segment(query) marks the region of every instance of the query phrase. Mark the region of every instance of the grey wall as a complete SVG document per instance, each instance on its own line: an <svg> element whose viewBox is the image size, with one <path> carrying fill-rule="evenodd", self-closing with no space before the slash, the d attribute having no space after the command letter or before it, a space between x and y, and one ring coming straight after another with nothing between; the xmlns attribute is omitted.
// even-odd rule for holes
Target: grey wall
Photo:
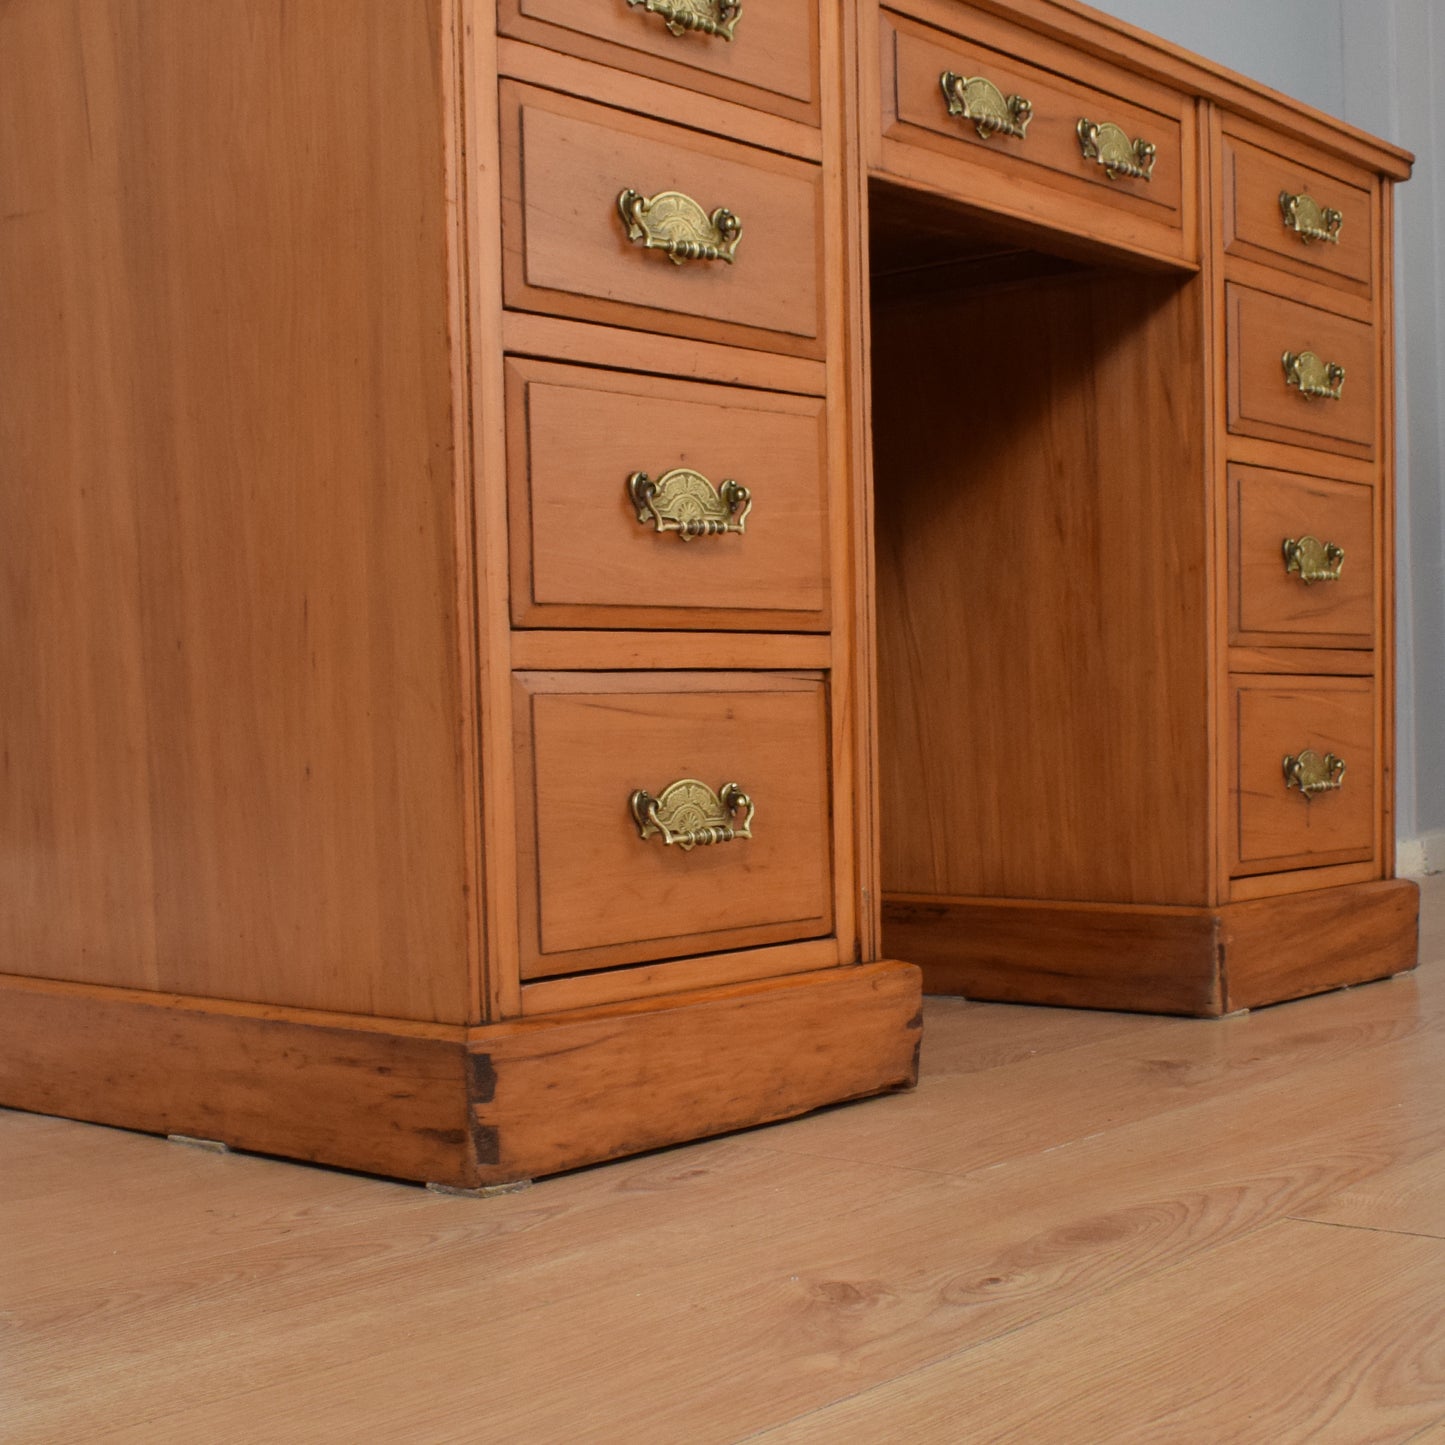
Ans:
<svg viewBox="0 0 1445 1445"><path fill-rule="evenodd" d="M1445 98L1436 93L1445 74L1445 0L1100 0L1096 7L1416 152L1416 175L1397 192L1397 323L1399 415L1398 756L1397 813L1401 871L1445 870L1445 512L1441 482L1445 471L1445 265L1437 240L1445 231Z"/></svg>

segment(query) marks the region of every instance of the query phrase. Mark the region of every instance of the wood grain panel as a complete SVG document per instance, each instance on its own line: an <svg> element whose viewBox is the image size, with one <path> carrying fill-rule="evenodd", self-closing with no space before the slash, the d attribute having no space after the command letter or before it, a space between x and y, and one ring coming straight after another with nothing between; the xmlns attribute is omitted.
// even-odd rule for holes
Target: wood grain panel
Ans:
<svg viewBox="0 0 1445 1445"><path fill-rule="evenodd" d="M517 674L518 808L522 821L522 976L528 978L824 935L832 928L828 715L824 682L818 675L659 673L649 674ZM717 793L727 781L743 786L756 808L752 839L684 850L640 837L627 800L639 787L657 796L674 780L699 779Z"/></svg>
<svg viewBox="0 0 1445 1445"><path fill-rule="evenodd" d="M563 96L502 82L504 288L507 305L712 340L726 339L805 356L822 356L821 247L821 179L819 170L801 162ZM674 189L690 196L708 212L724 206L739 216L744 227L734 262L675 262L662 252L629 241L616 202L625 187L649 196Z"/></svg>
<svg viewBox="0 0 1445 1445"><path fill-rule="evenodd" d="M1403 973L1415 967L1418 959L1419 887L1410 880L1388 879L1298 892L1274 899L1227 904L1220 911L1227 1010L1249 1008Z"/></svg>
<svg viewBox="0 0 1445 1445"><path fill-rule="evenodd" d="M1445 1147L1438 907L1428 967L1413 979L1209 1024L925 1000L927 1045L917 1092L555 1179L538 1188L484 1201L449 1199L354 1176L166 1147L149 1138L0 1112L11 1387L6 1423L26 1439L123 1438L469 1436L480 1418L497 1438L572 1440L605 1415L609 1432L628 1439L740 1440L1053 1317L1064 1321L1149 1278L1219 1273L1225 1306L1242 1282L1229 1246L1285 1217L1304 1217L1427 1159ZM1354 1278L1374 1279L1375 1257L1339 1258L1330 1272L1337 1307L1354 1309ZM1298 1327L1289 1283L1257 1297L1261 1333ZM1393 1438L1360 1395L1353 1395L1344 1439ZM1051 1383L1062 1356L1048 1335L1014 1370ZM1254 1387L1248 1370L1221 1383L1221 1400ZM1354 1370L1361 1338L1346 1334L1336 1362ZM916 1432L927 1440L955 1422L945 1410ZM1180 1438L1235 1439L1205 1422ZM1292 1438L1289 1414L1270 1420L1273 1441ZM1210 1370L1218 1342L1182 1358ZM1319 1395L1306 1389L1294 1404L1312 1412ZM887 1420L860 1438L893 1439ZM484 1275L489 1308L473 1308ZM1426 1360L1438 1330L1418 1336ZM1312 1334L1297 1356L1317 1360Z"/></svg>
<svg viewBox="0 0 1445 1445"><path fill-rule="evenodd" d="M1229 255L1260 261L1304 277L1330 278L1363 296L1370 293L1373 270L1373 178L1336 162L1326 162L1327 170L1319 169L1320 157L1312 164L1299 158L1307 154L1275 138L1269 150L1225 133L1223 145L1224 170L1223 221L1225 248ZM1281 193L1308 195L1322 207L1338 210L1345 217L1335 243L1307 240L1286 224L1280 201Z"/></svg>
<svg viewBox="0 0 1445 1445"><path fill-rule="evenodd" d="M1313 477L1232 465L1229 469L1231 640L1257 646L1298 644L1313 647L1369 647L1373 640L1375 600L1374 492L1371 488ZM1339 580L1306 583L1285 568L1283 541L1308 536L1344 549Z"/></svg>
<svg viewBox="0 0 1445 1445"><path fill-rule="evenodd" d="M483 1179L528 1177L789 1116L841 1100L911 1087L916 1080L922 1019L918 971L910 965L887 961L574 1013L547 1020L523 1020L490 1028L473 1048L473 1073L495 1081L494 1092L478 1094L473 1109L476 1130L497 1140L496 1157L481 1170Z"/></svg>
<svg viewBox="0 0 1445 1445"><path fill-rule="evenodd" d="M983 212L1043 227L1059 236L1059 244L1101 246L1116 254L1121 249L1168 263L1190 265L1198 255L1194 105L1175 89L1120 71L1095 55L1068 54L994 16L952 8L937 21L958 28L966 16L967 39L955 38L887 11L879 14L880 36L863 36L870 57L881 73L876 84L866 74L872 174L953 199ZM938 80L945 69L991 77L1042 107L1043 122L1022 141L996 138L986 141L947 115ZM1155 181L1114 180L1082 154L1075 128L1083 117L1128 125L1160 147Z"/></svg>
<svg viewBox="0 0 1445 1445"><path fill-rule="evenodd" d="M400 1177L465 1182L470 1176L464 1031L460 1028L408 1026L390 1020L375 1028L344 1014L302 1015L239 1005L213 1005L179 996L0 977L0 1098L7 1106L85 1119L132 1129L217 1140L238 1148Z"/></svg>
<svg viewBox="0 0 1445 1445"><path fill-rule="evenodd" d="M417 1018L464 1019L468 1007L456 547L444 148L443 43L438 4L261 0L242 6L200 6L185 0L109 0L84 7L8 4L0 20L0 161L7 217L0 229L0 440L8 475L0 588L11 608L1 633L0 957L13 972Z"/></svg>
<svg viewBox="0 0 1445 1445"><path fill-rule="evenodd" d="M890 893L1201 904L1207 901L1206 550L1203 495L1184 481L1202 471L1200 298L1195 287L1156 277L1104 274L909 308L874 309L873 336L883 886Z"/></svg>
<svg viewBox="0 0 1445 1445"><path fill-rule="evenodd" d="M1243 1445L1277 1445L1282 1440L1405 1441L1437 1418L1445 1391L1445 1374L1430 1344L1445 1325L1445 1248L1440 1240L1342 1230L1287 1219L1217 1252L948 1359L757 1437L770 1443L924 1437L943 1420L979 1441L1028 1440L1043 1445L1071 1445L1080 1440L1229 1440ZM1282 1294L1291 1302L1287 1321L1272 1308Z"/></svg>
<svg viewBox="0 0 1445 1445"><path fill-rule="evenodd" d="M723 98L797 118L817 120L818 90L818 36L816 7L812 0L797 0L749 7L730 41L696 32L675 36L668 31L662 17L624 0L503 0L498 7L498 27L503 34L607 63L644 77L692 87Z"/></svg>
<svg viewBox="0 0 1445 1445"><path fill-rule="evenodd" d="M511 360L507 367L513 620L520 626L750 628L821 630L827 626L827 510L823 401ZM676 466L697 470L717 488L729 477L747 486L753 498L743 534L687 539L640 522L625 483L638 470L655 480Z"/></svg>
<svg viewBox="0 0 1445 1445"><path fill-rule="evenodd" d="M883 920L884 946L923 968L925 992L997 1001L1214 1017L1223 1012L1224 980L1217 918L1209 910L1018 903L885 896Z"/></svg>
<svg viewBox="0 0 1445 1445"><path fill-rule="evenodd" d="M530 1177L802 1113L825 1104L911 1086L916 1078L921 1019L918 970L906 964L885 961L468 1030L380 1021L361 1027L345 1016L207 1004L181 997L0 977L0 1097L7 1106L213 1140L238 1148L425 1181L469 1187Z"/></svg>
<svg viewBox="0 0 1445 1445"><path fill-rule="evenodd" d="M1306 1217L1313 1221L1373 1231L1384 1230L1445 1240L1445 1149L1399 1164L1363 1180L1308 1211Z"/></svg>
<svg viewBox="0 0 1445 1445"><path fill-rule="evenodd" d="M1305 873L1282 896L1204 909L1006 902L972 899L888 897L883 908L885 946L923 967L925 992L1001 1001L1215 1017L1390 976L1414 968L1417 956L1418 889L1412 882L1395 880L1343 883L1334 878L1312 881Z"/></svg>
<svg viewBox="0 0 1445 1445"><path fill-rule="evenodd" d="M1030 168L1042 169L1107 203L1176 226L1181 206L1181 127L1177 112L1172 116L1119 97L1130 93L1129 80L1118 75L1111 94L1030 67L1025 61L917 27L886 14L883 19L885 77L884 92L896 97L896 109L885 114L884 135L914 138L952 156L976 150L975 162L1035 180ZM1034 107L1024 139L998 136L983 141L973 124L949 115L939 80L944 71L990 79L1004 95L1019 94ZM1076 130L1081 118L1116 123L1133 139L1141 137L1157 145L1155 168L1149 180L1110 177L1083 154Z"/></svg>
<svg viewBox="0 0 1445 1445"><path fill-rule="evenodd" d="M1232 283L1226 287L1227 334L1226 343L1228 425L1230 432L1367 458L1376 456L1378 421L1374 328L1318 308ZM1308 397L1286 382L1282 355L1311 351L1327 364L1342 364L1346 372L1339 399Z"/></svg>
<svg viewBox="0 0 1445 1445"><path fill-rule="evenodd" d="M1235 805L1232 872L1243 874L1301 866L1369 859L1373 855L1375 830L1375 689L1371 680L1360 678L1275 678L1259 675L1235 678L1234 725L1231 736ZM1305 798L1298 789L1286 786L1281 760L1308 749L1322 757L1331 752L1347 764L1342 787Z"/></svg>

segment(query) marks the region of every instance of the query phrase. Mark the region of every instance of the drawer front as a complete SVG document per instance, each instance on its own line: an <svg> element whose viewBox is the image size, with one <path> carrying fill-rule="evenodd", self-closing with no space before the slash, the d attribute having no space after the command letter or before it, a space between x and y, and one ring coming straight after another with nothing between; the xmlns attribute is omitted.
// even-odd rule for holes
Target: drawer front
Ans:
<svg viewBox="0 0 1445 1445"><path fill-rule="evenodd" d="M744 6L734 14L721 0L673 0L674 14L665 0L503 0L499 8L499 31L660 80L691 87L726 99L804 119L815 119L818 95L818 24L814 0L772 0L766 4Z"/></svg>
<svg viewBox="0 0 1445 1445"><path fill-rule="evenodd" d="M1376 818L1375 785L1375 703L1373 682L1365 679L1316 678L1288 680L1272 678L1235 678L1236 875L1371 859L1373 854ZM1310 787L1332 781L1324 766L1333 758L1345 764L1339 786L1306 793L1286 779L1285 758L1306 760L1302 780Z"/></svg>
<svg viewBox="0 0 1445 1445"><path fill-rule="evenodd" d="M817 167L578 100L503 82L504 301L511 307L815 356L822 354L822 305L820 288L821 172ZM681 259L664 248L668 239L732 255L726 259ZM629 223L620 212L619 197L626 191L645 203L664 197ZM714 225L719 213L730 213L742 227L734 236Z"/></svg>
<svg viewBox="0 0 1445 1445"><path fill-rule="evenodd" d="M828 612L824 402L817 399L674 381L511 358L506 365L514 622L523 626L824 630Z"/></svg>
<svg viewBox="0 0 1445 1445"><path fill-rule="evenodd" d="M1338 278L1357 283L1360 294L1368 294L1372 280L1373 195L1369 178L1352 172L1353 182L1229 135L1224 138L1225 242L1227 253L1285 268L1295 274L1329 280Z"/></svg>
<svg viewBox="0 0 1445 1445"><path fill-rule="evenodd" d="M1352 647L1371 647L1374 633L1374 499L1371 487L1237 465L1229 469L1231 597L1234 639L1258 646L1300 644Z"/></svg>
<svg viewBox="0 0 1445 1445"><path fill-rule="evenodd" d="M1375 333L1369 325L1265 292L1232 284L1227 286L1228 425L1231 432L1367 458L1374 457L1377 426ZM1319 365L1304 365L1302 378L1308 386L1334 387L1337 380L1324 369L1332 365L1344 368L1343 381L1338 383L1338 398L1307 394L1306 388L1292 383L1284 362L1285 357L1313 356Z"/></svg>
<svg viewBox="0 0 1445 1445"><path fill-rule="evenodd" d="M515 678L521 761L517 774L518 814L523 821L520 855L523 977L537 977L826 935L832 928L828 715L825 685L821 675L730 673L530 674ZM667 790L689 780L719 796L735 783L751 800L751 837L685 847L687 830L729 822L739 831L749 811L745 806L713 817L671 811L680 800L712 806L700 789ZM681 840L668 844L660 832L644 839L631 800L639 790L661 804L656 818Z"/></svg>
<svg viewBox="0 0 1445 1445"><path fill-rule="evenodd" d="M1165 95L1177 107L1172 114L1129 98L1145 85L1095 62L1090 72L1103 78L1100 89L1081 84L998 50L928 28L885 12L882 17L882 122L884 139L905 142L972 170L982 166L1015 184L1044 186L1041 220L1088 232L1098 226L1074 215L1073 203L1107 208L1174 231L1182 226L1182 98ZM1154 147L1148 178L1109 171L1087 152L1079 133L1081 121L1118 127L1129 144L1142 139ZM955 76L953 102L945 94L943 76ZM962 199L969 199L973 188L961 178L957 188ZM1025 120L1014 98L1028 104Z"/></svg>

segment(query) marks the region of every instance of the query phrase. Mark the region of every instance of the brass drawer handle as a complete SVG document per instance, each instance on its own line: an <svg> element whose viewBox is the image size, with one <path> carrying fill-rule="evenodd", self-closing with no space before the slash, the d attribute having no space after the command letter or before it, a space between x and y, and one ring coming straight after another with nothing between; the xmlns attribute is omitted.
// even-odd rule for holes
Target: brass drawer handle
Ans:
<svg viewBox="0 0 1445 1445"><path fill-rule="evenodd" d="M1283 540L1282 547L1286 573L1298 573L1302 582L1308 585L1318 582L1331 582L1340 580L1342 564L1345 556L1344 550L1335 544L1321 541L1307 534L1299 539L1287 538Z"/></svg>
<svg viewBox="0 0 1445 1445"><path fill-rule="evenodd" d="M653 523L658 533L674 532L684 543L695 537L744 533L752 502L750 490L733 479L724 479L716 489L702 473L685 468L677 468L664 473L654 482L643 472L632 472L627 481L627 491L640 524Z"/></svg>
<svg viewBox="0 0 1445 1445"><path fill-rule="evenodd" d="M746 792L736 783L727 783L716 793L703 782L693 779L682 779L671 784L656 798L644 790L633 791L628 803L642 840L660 835L665 846L676 846L686 853L696 846L707 846L750 839L755 807Z"/></svg>
<svg viewBox="0 0 1445 1445"><path fill-rule="evenodd" d="M666 191L648 198L630 188L619 193L618 206L630 242L642 241L645 249L661 249L678 265L692 260L732 262L742 231L742 221L727 208L718 208L709 215L695 200L681 192Z"/></svg>
<svg viewBox="0 0 1445 1445"><path fill-rule="evenodd" d="M988 141L995 133L1023 141L1032 115L1033 107L1029 100L1015 93L1005 97L995 84L983 77L965 77L951 71L943 71L940 77L940 84L949 115L973 122L980 137Z"/></svg>
<svg viewBox="0 0 1445 1445"><path fill-rule="evenodd" d="M1306 749L1297 756L1287 756L1282 760L1286 788L1297 787L1307 801L1319 793L1341 789L1346 769L1346 763L1332 753L1326 753L1323 758L1311 749Z"/></svg>
<svg viewBox="0 0 1445 1445"><path fill-rule="evenodd" d="M1143 138L1131 140L1120 127L1112 123L1096 123L1081 117L1076 128L1084 158L1097 161L1112 181L1121 177L1150 181L1156 160L1156 146Z"/></svg>
<svg viewBox="0 0 1445 1445"><path fill-rule="evenodd" d="M1311 351L1294 353L1287 351L1281 356L1286 384L1297 387L1303 396L1339 401L1346 373L1344 367L1336 363L1326 363Z"/></svg>
<svg viewBox="0 0 1445 1445"><path fill-rule="evenodd" d="M1343 216L1340 211L1322 207L1305 193L1296 195L1281 190L1279 200L1285 227L1297 233L1305 244L1315 241L1338 245Z"/></svg>
<svg viewBox="0 0 1445 1445"><path fill-rule="evenodd" d="M692 32L731 42L741 13L741 0L627 0L629 6L643 5L645 13L658 15L664 22L666 29L675 36L680 37Z"/></svg>

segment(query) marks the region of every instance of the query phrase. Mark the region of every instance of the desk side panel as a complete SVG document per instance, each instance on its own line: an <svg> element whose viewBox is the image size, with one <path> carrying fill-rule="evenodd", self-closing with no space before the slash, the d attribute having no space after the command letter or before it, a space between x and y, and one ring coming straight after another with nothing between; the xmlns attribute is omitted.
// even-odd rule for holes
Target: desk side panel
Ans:
<svg viewBox="0 0 1445 1445"><path fill-rule="evenodd" d="M440 2L268 0L223 7L184 0L112 0L80 7L23 0L0 8L0 163L7 215L0 229L0 429L5 517L0 553L0 957L6 970L32 976L423 1019L466 1018L466 937L461 726L444 152L449 32Z"/></svg>

